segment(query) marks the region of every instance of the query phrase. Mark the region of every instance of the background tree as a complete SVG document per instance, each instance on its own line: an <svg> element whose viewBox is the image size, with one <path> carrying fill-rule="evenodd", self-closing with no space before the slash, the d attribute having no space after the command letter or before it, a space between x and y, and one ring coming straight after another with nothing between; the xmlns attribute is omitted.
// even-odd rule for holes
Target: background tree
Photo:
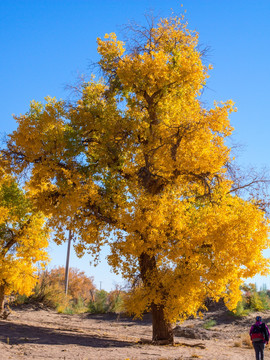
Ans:
<svg viewBox="0 0 270 360"><path fill-rule="evenodd" d="M228 170L231 159L225 140L232 132L228 116L234 109L231 101L214 105L213 109L205 109L199 98L208 76L208 69L202 62L198 44L198 34L189 30L182 16L160 20L156 26L149 21L149 27L135 26L128 50L115 34L106 34L104 40L98 39L99 65L103 75L103 79L82 84L81 95L74 105L48 98L45 105L32 101L29 112L17 118L18 128L9 138L7 149L3 153L17 174L28 168L30 175L27 187L36 206L50 218L50 225L57 231L60 241L65 226L78 234L79 241L76 245L77 254L82 255L86 249L97 256L102 245L109 244L112 250L107 260L114 270L134 284L130 292L129 309L139 317L146 308L153 313L153 341L173 342L172 322L197 314L207 296L217 300L222 297L229 308L234 309L241 296L239 286L244 278L266 272L269 264L261 252L269 246L267 221L258 201L253 197L246 200L235 192L234 179Z"/></svg>
<svg viewBox="0 0 270 360"><path fill-rule="evenodd" d="M39 272L37 283L33 290L33 292L29 297L21 296L17 297L16 301L19 303L37 303L54 309L61 313L67 313L69 314L86 312L89 301L94 299L95 289L93 282L93 278L87 276L84 272L74 268L69 268L69 274L70 280L69 285L68 294L65 293L65 267L57 267L59 268L54 268L49 271L47 270Z"/></svg>
<svg viewBox="0 0 270 360"><path fill-rule="evenodd" d="M80 271L79 269L75 268L69 268L69 284L68 293L73 299L78 300L80 297L84 301L89 300L92 296L95 287L93 283L93 278L87 276L84 271ZM56 284L60 286L64 292L65 284L65 267L58 267L48 271L46 271L40 275L40 279L42 282L43 278L47 285L52 285Z"/></svg>
<svg viewBox="0 0 270 360"><path fill-rule="evenodd" d="M3 311L4 301L4 296L14 292L16 293L29 295L33 289L37 280L37 273L38 265L43 266L47 263L48 259L46 248L48 245L48 238L49 234L48 229L45 225L44 217L38 212L34 211L27 197L19 187L13 178L7 175L1 169L0 178L0 310Z"/></svg>

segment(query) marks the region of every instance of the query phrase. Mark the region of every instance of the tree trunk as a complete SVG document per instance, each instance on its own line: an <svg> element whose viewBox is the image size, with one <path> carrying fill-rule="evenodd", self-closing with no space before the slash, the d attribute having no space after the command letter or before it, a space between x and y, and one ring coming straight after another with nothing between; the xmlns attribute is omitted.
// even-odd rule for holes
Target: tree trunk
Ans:
<svg viewBox="0 0 270 360"><path fill-rule="evenodd" d="M0 288L0 314L2 314L4 309L4 305L5 289L5 285L1 285Z"/></svg>
<svg viewBox="0 0 270 360"><path fill-rule="evenodd" d="M174 338L173 334L172 325L165 320L164 315L164 306L153 303L151 304L152 316L152 339L153 343L163 345L171 344L172 346L174 343ZM147 287L151 287L152 281L154 278L158 282L158 271L156 263L155 257L143 252L140 256L139 260L140 266L141 277L145 286ZM162 285L160 284L159 288L162 293ZM166 296L164 292L163 292L163 296Z"/></svg>
<svg viewBox="0 0 270 360"><path fill-rule="evenodd" d="M173 332L172 325L165 320L164 315L164 310L163 306L159 306L153 303L151 307L152 311L152 339L153 343L162 345L166 345L168 344L173 345L174 343L174 337Z"/></svg>

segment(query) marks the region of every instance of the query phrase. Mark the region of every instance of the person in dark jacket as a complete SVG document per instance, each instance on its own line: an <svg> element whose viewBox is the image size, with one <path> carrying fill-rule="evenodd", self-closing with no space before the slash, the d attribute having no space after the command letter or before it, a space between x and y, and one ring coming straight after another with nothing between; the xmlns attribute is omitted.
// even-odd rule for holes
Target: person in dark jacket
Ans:
<svg viewBox="0 0 270 360"><path fill-rule="evenodd" d="M269 338L269 330L266 324L262 322L261 316L257 316L256 319L256 323L251 326L250 331L250 336L255 352L256 356L256 360L264 360L264 350L265 344L268 344Z"/></svg>

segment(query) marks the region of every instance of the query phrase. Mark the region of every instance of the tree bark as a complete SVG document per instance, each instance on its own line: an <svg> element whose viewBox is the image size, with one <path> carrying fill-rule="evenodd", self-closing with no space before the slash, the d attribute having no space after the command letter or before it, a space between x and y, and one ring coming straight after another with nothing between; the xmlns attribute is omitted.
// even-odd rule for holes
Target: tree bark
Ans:
<svg viewBox="0 0 270 360"><path fill-rule="evenodd" d="M172 345L174 344L174 338L172 325L165 320L164 315L164 308L163 306L159 306L153 303L151 307L152 311L152 340L154 344L167 345L169 344Z"/></svg>
<svg viewBox="0 0 270 360"><path fill-rule="evenodd" d="M166 345L169 344L174 345L174 338L173 334L172 325L165 320L164 313L164 306L153 303L151 304L152 316L152 340L154 344ZM150 255L146 253L142 253L139 258L140 268L141 277L145 287L151 287L153 279L158 282L158 271L156 263L155 257ZM162 285L160 284L159 288L162 292Z"/></svg>
<svg viewBox="0 0 270 360"><path fill-rule="evenodd" d="M0 285L0 314L2 314L4 310L4 303L5 291L4 293L5 289L5 285L1 284L3 285Z"/></svg>

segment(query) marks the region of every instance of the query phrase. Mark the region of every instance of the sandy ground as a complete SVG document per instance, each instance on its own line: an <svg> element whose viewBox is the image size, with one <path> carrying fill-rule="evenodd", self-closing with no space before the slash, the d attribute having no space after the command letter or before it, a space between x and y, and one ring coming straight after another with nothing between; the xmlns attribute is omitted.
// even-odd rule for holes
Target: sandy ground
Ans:
<svg viewBox="0 0 270 360"><path fill-rule="evenodd" d="M30 307L13 310L7 320L0 320L0 359L32 359L41 360L45 359L88 360L92 359L115 360L137 360L141 359L170 360L204 359L211 360L246 360L255 359L254 350L244 344L239 346L241 336L244 337L247 333L255 315L240 320L233 317L220 310L215 312L208 313L203 320L198 319L188 320L181 325L181 329L193 330L198 334L202 333L210 339L192 339L175 336L176 346L156 346L139 342L140 338L151 340L151 320L148 316L142 321L136 321L129 318L120 317L119 319L114 315L91 315L87 314L73 315L67 315L59 314L54 311L45 309L36 309ZM210 318L215 320L217 324L209 330L202 329L202 324ZM262 314L264 321L270 322L270 311ZM270 350L266 347L265 360L270 359Z"/></svg>

